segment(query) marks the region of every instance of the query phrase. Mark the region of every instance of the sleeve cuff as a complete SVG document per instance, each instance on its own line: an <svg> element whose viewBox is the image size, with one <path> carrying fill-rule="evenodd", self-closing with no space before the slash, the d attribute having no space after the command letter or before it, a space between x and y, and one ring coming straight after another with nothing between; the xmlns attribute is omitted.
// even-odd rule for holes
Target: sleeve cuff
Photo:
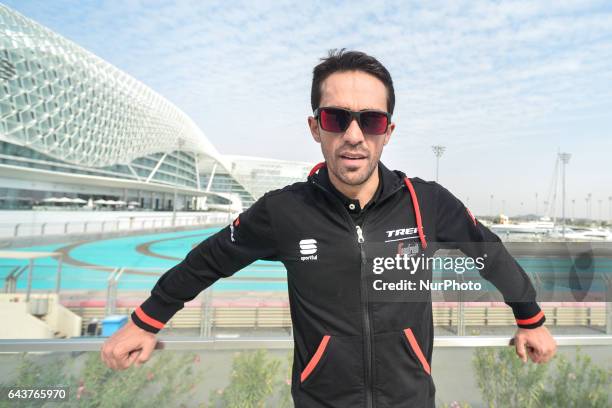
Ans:
<svg viewBox="0 0 612 408"><path fill-rule="evenodd" d="M180 305L171 305L163 302L152 295L132 312L131 318L135 325L146 331L153 333L158 333L178 310L179 310L184 306Z"/></svg>
<svg viewBox="0 0 612 408"><path fill-rule="evenodd" d="M535 301L533 302L521 302L509 303L509 305L512 309L515 317L517 326L521 328L531 329L539 327L543 325L546 319L544 313Z"/></svg>

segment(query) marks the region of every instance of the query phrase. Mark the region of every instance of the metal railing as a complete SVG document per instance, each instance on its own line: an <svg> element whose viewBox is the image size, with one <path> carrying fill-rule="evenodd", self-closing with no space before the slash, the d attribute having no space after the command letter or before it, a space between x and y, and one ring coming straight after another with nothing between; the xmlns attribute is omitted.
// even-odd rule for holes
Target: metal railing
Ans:
<svg viewBox="0 0 612 408"><path fill-rule="evenodd" d="M223 339L205 339L194 337L159 337L155 349L162 350L182 351L189 350L235 350L258 349L293 349L293 339L289 337L249 338ZM0 339L0 352L82 352L99 351L107 338L103 337L93 338L51 339ZM502 347L511 345L512 339L507 336L434 336L434 347L446 348L463 347ZM558 346L612 346L612 335L559 335L554 337Z"/></svg>
<svg viewBox="0 0 612 408"><path fill-rule="evenodd" d="M100 220L56 222L30 223L0 224L0 237L11 238L35 236L96 233L145 230L158 228L225 223L230 221L232 214L228 213L213 213L194 216L183 216L177 217L173 225L172 215L164 216L143 216L139 217L133 216L124 218Z"/></svg>

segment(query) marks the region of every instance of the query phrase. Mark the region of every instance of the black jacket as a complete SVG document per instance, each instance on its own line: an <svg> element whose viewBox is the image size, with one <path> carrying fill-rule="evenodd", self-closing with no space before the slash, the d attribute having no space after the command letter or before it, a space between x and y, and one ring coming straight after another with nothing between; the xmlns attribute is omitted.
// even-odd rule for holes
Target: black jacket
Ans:
<svg viewBox="0 0 612 408"><path fill-rule="evenodd" d="M131 314L134 324L155 334L182 306L220 278L227 277L258 259L281 261L286 267L295 348L292 375L292 394L296 407L433 407L435 391L430 370L433 341L432 306L428 291L418 296L399 291L383 295L371 289L375 279L431 279L431 270L425 269L410 277L404 270L373 274L373 258L394 256L409 246L417 248L419 254L432 255L440 246L456 247L473 258L483 255L485 242L499 244L489 258L481 275L497 287L513 310L518 326L529 328L540 326L546 319L535 301L535 291L524 271L505 249L497 236L475 219L463 204L441 185L416 178L407 178L401 171L391 171L379 162L382 186L374 202L366 207L357 225L342 201L329 188L329 181L324 163L315 166L305 182L299 182L267 193L226 227L202 242L187 254L185 259L161 276L147 300Z"/></svg>

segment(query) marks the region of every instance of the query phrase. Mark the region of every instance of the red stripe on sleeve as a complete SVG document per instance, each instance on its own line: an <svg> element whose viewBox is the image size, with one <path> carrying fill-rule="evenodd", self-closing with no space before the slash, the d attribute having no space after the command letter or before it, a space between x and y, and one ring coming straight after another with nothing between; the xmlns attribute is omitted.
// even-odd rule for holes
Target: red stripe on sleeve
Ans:
<svg viewBox="0 0 612 408"><path fill-rule="evenodd" d="M140 306L135 310L135 312L139 319L143 321L145 323L153 327L158 329L162 329L163 328L165 324L154 319L149 316L143 312Z"/></svg>
<svg viewBox="0 0 612 408"><path fill-rule="evenodd" d="M541 311L532 317L527 319L516 319L517 324L522 325L527 325L531 324L536 323L544 317L544 315L543 311Z"/></svg>

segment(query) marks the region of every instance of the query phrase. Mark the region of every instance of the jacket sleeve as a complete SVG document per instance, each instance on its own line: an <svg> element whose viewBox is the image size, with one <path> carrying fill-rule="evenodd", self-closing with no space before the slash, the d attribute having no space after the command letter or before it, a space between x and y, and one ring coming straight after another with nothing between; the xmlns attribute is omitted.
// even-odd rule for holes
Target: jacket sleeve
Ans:
<svg viewBox="0 0 612 408"><path fill-rule="evenodd" d="M448 242L447 248L455 248L460 250L466 255L472 258L483 257L485 266L479 271L481 276L492 283L503 295L505 303L511 307L518 326L522 328L535 328L541 326L545 321L545 316L535 300L536 292L529 278L524 270L506 249L499 237L478 221L464 204L445 188L438 184L436 240L440 243Z"/></svg>
<svg viewBox="0 0 612 408"><path fill-rule="evenodd" d="M175 313L184 307L184 303L192 300L202 291L210 286L220 278L228 277L258 259L276 260L277 246L267 206L268 193L254 203L250 208L243 212L230 224L200 243L189 252L182 261L164 273L154 286L149 297L131 314L132 321L141 328L152 333L158 333Z"/></svg>

